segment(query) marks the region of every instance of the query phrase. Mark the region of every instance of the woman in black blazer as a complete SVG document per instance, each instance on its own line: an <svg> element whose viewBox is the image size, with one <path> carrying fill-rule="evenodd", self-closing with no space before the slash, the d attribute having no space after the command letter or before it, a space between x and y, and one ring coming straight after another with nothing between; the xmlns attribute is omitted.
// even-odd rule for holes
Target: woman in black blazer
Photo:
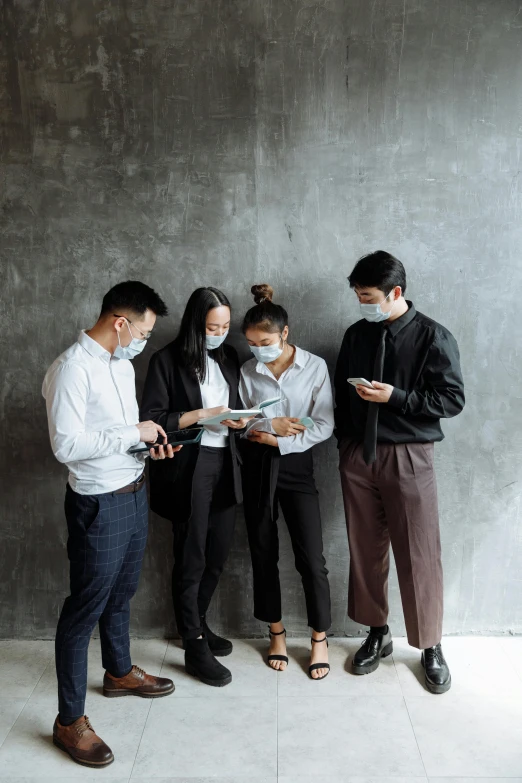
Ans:
<svg viewBox="0 0 522 783"><path fill-rule="evenodd" d="M177 338L151 357L145 384L141 409L141 420L153 420L169 432L194 426L201 419L223 413L223 423L207 428L199 444L185 445L173 460L152 460L149 468L151 509L172 522L174 538L174 565L172 577L172 592L176 622L184 645L186 670L209 685L223 686L232 681L231 672L214 658L227 655L233 650L231 642L214 634L207 625L206 614L230 549L234 526L236 505L242 501L240 471L234 430L245 428L246 420L232 421L226 419L226 411L240 407L238 388L240 368L236 350L224 343L230 324L230 303L223 293L213 288L200 288L193 292L187 304Z"/></svg>

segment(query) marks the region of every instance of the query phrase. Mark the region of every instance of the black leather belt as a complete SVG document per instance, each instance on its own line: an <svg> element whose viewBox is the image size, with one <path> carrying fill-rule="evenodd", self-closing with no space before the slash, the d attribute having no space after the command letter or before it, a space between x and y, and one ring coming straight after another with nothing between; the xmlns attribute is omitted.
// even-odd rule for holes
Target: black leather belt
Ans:
<svg viewBox="0 0 522 783"><path fill-rule="evenodd" d="M140 490L145 482L145 474L143 473L136 481L120 489L116 490L113 494L121 494L134 493Z"/></svg>

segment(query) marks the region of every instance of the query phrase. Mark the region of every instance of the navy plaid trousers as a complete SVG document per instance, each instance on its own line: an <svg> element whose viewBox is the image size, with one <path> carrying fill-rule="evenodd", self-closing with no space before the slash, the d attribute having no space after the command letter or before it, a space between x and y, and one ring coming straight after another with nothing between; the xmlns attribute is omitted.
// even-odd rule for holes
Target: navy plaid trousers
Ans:
<svg viewBox="0 0 522 783"><path fill-rule="evenodd" d="M137 589L148 532L148 504L145 484L137 493L116 494L78 495L67 485L65 501L65 512L69 534L67 548L70 565L70 595L65 600L58 624L55 644L58 687L59 714L63 719L84 715L87 681L87 655L90 638L97 622L99 625L103 667L116 677L125 676L131 669L129 630L130 601Z"/></svg>

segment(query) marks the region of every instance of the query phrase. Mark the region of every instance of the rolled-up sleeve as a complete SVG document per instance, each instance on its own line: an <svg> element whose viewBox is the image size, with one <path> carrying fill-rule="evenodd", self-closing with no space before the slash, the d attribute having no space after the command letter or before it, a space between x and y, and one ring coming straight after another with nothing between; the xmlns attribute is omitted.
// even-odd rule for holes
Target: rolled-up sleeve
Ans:
<svg viewBox="0 0 522 783"><path fill-rule="evenodd" d="M314 422L314 428L308 428L299 434L278 438L279 449L281 454L302 452L330 438L334 429L334 419L332 389L326 362L321 362L321 371L318 375L316 383L313 388L312 395L313 402L310 416Z"/></svg>

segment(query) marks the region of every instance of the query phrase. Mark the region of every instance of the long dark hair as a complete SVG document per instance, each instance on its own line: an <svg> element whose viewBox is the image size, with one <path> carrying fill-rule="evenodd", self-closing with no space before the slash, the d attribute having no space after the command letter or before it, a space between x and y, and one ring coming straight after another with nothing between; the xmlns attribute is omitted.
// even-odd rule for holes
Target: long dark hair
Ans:
<svg viewBox="0 0 522 783"><path fill-rule="evenodd" d="M176 340L176 344L182 361L185 367L194 371L200 381L205 379L207 371L206 320L209 311L220 306L225 306L231 309L230 303L225 294L213 287L203 287L195 290L191 295L187 303ZM225 357L224 348L221 346L210 353L219 364L223 364Z"/></svg>
<svg viewBox="0 0 522 783"><path fill-rule="evenodd" d="M255 306L248 310L243 320L242 329L244 334L249 327L256 327L262 331L270 333L282 333L286 325L288 325L288 316L287 312L283 307L272 302L274 291L270 285L266 284L259 284L252 286L251 291L255 302Z"/></svg>

